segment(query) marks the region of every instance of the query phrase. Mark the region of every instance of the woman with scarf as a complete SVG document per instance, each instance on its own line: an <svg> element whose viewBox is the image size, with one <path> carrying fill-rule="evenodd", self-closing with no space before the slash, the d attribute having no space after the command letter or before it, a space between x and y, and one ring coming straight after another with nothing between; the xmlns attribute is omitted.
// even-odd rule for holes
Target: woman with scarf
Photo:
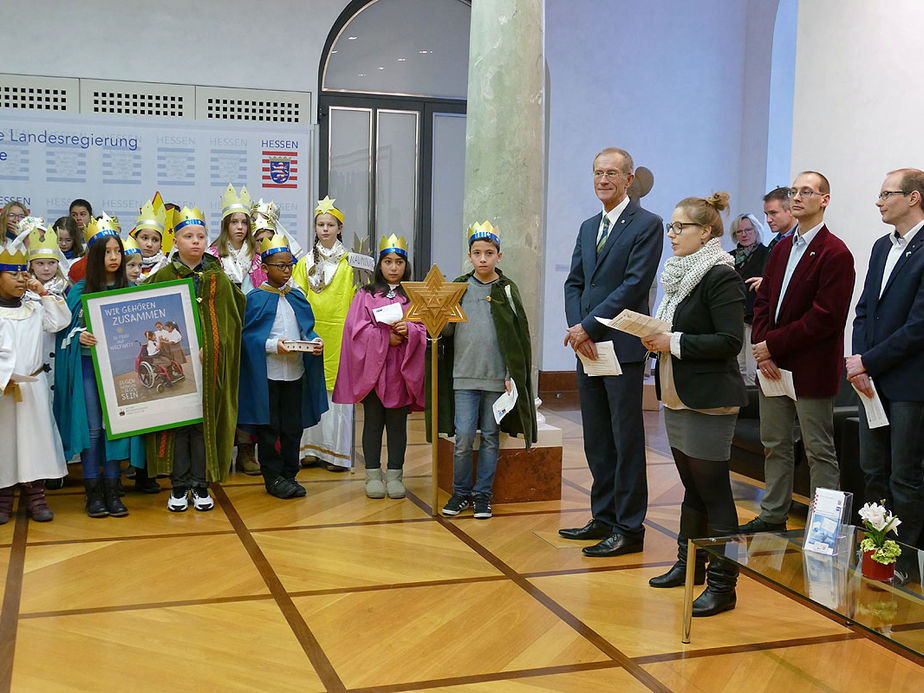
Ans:
<svg viewBox="0 0 924 693"><path fill-rule="evenodd" d="M348 263L347 252L342 242L343 213L334 206L335 199L325 197L316 207L314 223L316 242L312 250L299 260L291 278L302 290L312 308L315 319L315 330L324 342L324 368L329 407L315 426L304 431L300 451L303 458L314 458L325 465L328 471L347 471L351 466L352 430L353 405L333 403L332 396L338 373L343 332L349 308L356 290L353 279L353 269Z"/></svg>
<svg viewBox="0 0 924 693"><path fill-rule="evenodd" d="M753 355L751 337L751 325L756 292L759 285L746 280L762 277L765 268L770 256L770 250L762 242L762 226L754 215L747 213L734 217L730 226L731 237L738 243L732 253L735 269L748 286L745 309L743 344L738 356L738 367L746 385L754 385L756 376L756 361Z"/></svg>
<svg viewBox="0 0 924 693"><path fill-rule="evenodd" d="M674 255L666 260L660 280L665 293L655 316L671 325L671 332L653 335L642 340L648 350L657 354L656 389L664 407L665 425L674 460L685 489L681 512L677 561L666 574L650 579L651 587L674 587L684 584L687 558L687 538L730 536L737 532L737 514L731 490L728 465L731 441L739 408L746 403L745 389L737 368L737 355L741 347L746 288L734 268L733 258L721 248L723 224L719 213L728 207L728 193L719 192L707 199L687 198L677 204L667 229ZM697 552L695 577L698 585L708 578L707 589L693 602L693 616L709 616L735 607L738 568L724 559L711 559L705 572L705 552Z"/></svg>

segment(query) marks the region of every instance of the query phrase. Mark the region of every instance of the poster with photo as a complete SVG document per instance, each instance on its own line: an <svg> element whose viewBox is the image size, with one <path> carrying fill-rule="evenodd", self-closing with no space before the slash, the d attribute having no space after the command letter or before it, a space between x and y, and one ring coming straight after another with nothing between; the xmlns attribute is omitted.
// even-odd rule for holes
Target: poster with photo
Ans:
<svg viewBox="0 0 924 693"><path fill-rule="evenodd" d="M188 279L96 293L82 296L88 331L96 337L98 343L92 352L107 435L112 439L191 424L202 420L202 371L199 359L199 325L192 280Z"/></svg>

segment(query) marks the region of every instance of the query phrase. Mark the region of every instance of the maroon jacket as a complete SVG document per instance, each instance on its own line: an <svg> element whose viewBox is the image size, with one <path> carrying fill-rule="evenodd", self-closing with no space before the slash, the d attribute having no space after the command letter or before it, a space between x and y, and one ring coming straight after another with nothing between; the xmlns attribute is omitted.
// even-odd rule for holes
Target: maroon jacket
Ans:
<svg viewBox="0 0 924 693"><path fill-rule="evenodd" d="M774 318L792 245L792 236L782 239L772 250L755 303L752 327L752 342L756 344L766 340L771 356L778 367L792 371L797 397L832 397L837 394L844 365L844 331L855 279L854 259L844 243L822 226L809 245L795 269L783 300L778 321Z"/></svg>

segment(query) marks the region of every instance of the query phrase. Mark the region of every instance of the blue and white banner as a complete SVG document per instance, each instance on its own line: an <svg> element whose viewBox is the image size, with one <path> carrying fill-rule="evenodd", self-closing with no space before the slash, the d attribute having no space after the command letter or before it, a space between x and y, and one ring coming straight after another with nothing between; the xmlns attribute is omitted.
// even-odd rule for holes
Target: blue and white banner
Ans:
<svg viewBox="0 0 924 693"><path fill-rule="evenodd" d="M276 200L283 224L305 248L313 206L310 199L310 132L307 126L266 123L247 123L65 113L51 114L0 109L0 206L11 199L23 200L32 213L51 221L68 214L69 203L77 197L89 200L96 216L103 211L118 218L124 234L133 228L140 207L159 190L164 201L201 209L207 218L210 239L216 238L220 229L221 197L229 182L238 190L245 184L253 200Z"/></svg>

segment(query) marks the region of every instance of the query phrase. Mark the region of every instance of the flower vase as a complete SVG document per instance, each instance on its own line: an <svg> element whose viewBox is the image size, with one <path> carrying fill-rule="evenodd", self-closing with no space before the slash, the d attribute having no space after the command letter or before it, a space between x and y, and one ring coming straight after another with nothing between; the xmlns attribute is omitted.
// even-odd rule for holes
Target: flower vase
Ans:
<svg viewBox="0 0 924 693"><path fill-rule="evenodd" d="M895 563L883 564L873 559L873 555L874 551L864 551L862 555L862 563L861 570L864 577L880 581L886 581L890 580L894 577Z"/></svg>

